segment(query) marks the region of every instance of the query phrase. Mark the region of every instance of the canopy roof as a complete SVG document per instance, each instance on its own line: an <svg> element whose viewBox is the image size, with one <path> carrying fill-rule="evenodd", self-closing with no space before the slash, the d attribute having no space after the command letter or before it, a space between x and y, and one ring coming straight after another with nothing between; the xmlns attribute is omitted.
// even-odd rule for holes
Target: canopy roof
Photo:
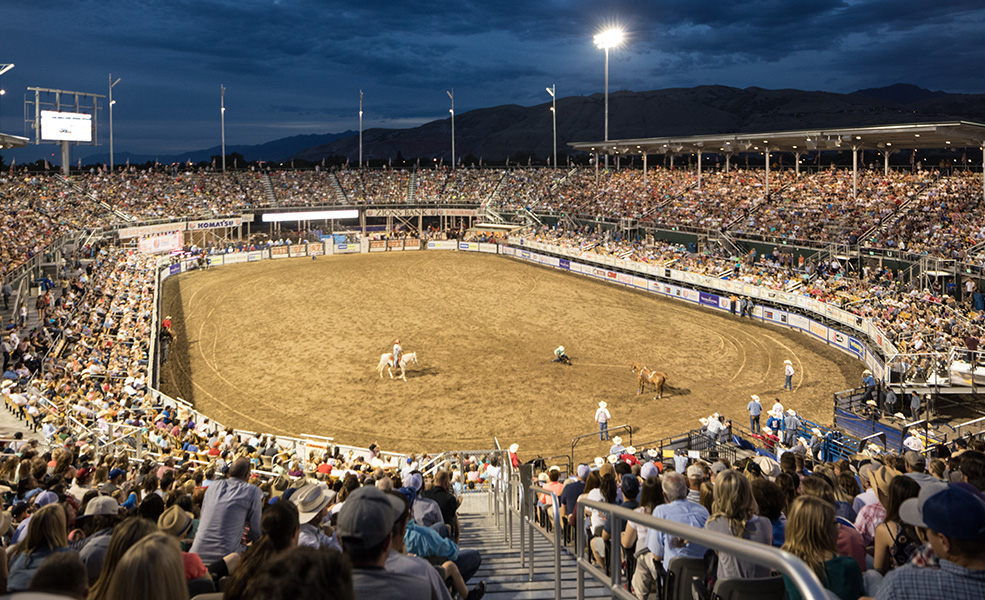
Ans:
<svg viewBox="0 0 985 600"><path fill-rule="evenodd" d="M10 148L17 148L26 146L29 140L28 138L0 133L0 150Z"/></svg>
<svg viewBox="0 0 985 600"><path fill-rule="evenodd" d="M725 153L760 152L767 148L771 151L796 153L813 151L875 149L892 151L917 149L980 146L985 142L985 125L966 121L948 121L950 122L888 125L844 128L829 128L757 133L712 134L707 135L580 142L568 143L570 147L584 152L604 154L674 154L698 152L709 153Z"/></svg>

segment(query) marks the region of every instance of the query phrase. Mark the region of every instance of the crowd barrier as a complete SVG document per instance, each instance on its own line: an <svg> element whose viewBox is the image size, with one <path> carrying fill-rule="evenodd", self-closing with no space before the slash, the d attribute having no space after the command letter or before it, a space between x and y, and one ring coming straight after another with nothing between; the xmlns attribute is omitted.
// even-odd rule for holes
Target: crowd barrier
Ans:
<svg viewBox="0 0 985 600"><path fill-rule="evenodd" d="M878 379L885 376L885 367L882 357L860 338L865 335L889 359L898 353L884 334L868 320L805 296L670 268L510 237L510 244L501 247L501 254L684 301L724 312L737 312L739 308L732 303L731 296L742 296L776 305L793 307L822 319L834 321L862 335L857 337L805 315L773 306L756 304L751 317L778 326L794 329L837 348L862 362ZM700 291L697 287L726 292L722 294Z"/></svg>

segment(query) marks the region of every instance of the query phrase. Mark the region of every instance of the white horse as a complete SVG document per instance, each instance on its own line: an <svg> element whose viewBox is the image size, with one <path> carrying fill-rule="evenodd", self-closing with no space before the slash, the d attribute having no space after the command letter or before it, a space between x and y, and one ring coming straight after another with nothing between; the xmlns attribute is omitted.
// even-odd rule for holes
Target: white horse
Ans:
<svg viewBox="0 0 985 600"><path fill-rule="evenodd" d="M406 366L412 362L414 365L419 364L416 352L402 354L398 365L401 371L398 378L407 381L405 373ZM392 356L391 352L382 354L378 365L377 370L381 378L383 377L382 372L385 367L392 380L393 376L391 362Z"/></svg>

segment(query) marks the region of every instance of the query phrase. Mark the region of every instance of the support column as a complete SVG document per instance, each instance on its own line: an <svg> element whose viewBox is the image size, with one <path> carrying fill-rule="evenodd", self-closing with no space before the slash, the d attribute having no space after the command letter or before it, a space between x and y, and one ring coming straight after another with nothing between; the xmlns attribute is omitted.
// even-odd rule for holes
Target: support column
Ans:
<svg viewBox="0 0 985 600"><path fill-rule="evenodd" d="M769 197L770 191L769 185L770 165L770 149L766 145L764 154L765 158L765 182L766 196Z"/></svg>
<svg viewBox="0 0 985 600"><path fill-rule="evenodd" d="M673 170L674 166L674 162L675 154L671 153L670 156L670 169Z"/></svg>
<svg viewBox="0 0 985 600"><path fill-rule="evenodd" d="M647 184L647 179L648 175L647 171L648 167L647 154L644 150L642 157L643 157L643 182L644 188Z"/></svg>
<svg viewBox="0 0 985 600"><path fill-rule="evenodd" d="M725 172L726 174L730 172L730 159L732 155L731 151L724 154L726 159Z"/></svg>
<svg viewBox="0 0 985 600"><path fill-rule="evenodd" d="M801 157L804 153L797 151L799 152L794 152L795 160L795 174L799 179L800 171L800 163Z"/></svg>
<svg viewBox="0 0 985 600"><path fill-rule="evenodd" d="M883 149L884 161L884 175L889 176L889 164L890 156L895 152L889 149Z"/></svg>
<svg viewBox="0 0 985 600"><path fill-rule="evenodd" d="M853 199L857 199L857 183L858 161L858 146L852 146L853 170Z"/></svg>
<svg viewBox="0 0 985 600"><path fill-rule="evenodd" d="M697 154L697 190L699 191L701 190L702 174L702 153L700 148Z"/></svg>

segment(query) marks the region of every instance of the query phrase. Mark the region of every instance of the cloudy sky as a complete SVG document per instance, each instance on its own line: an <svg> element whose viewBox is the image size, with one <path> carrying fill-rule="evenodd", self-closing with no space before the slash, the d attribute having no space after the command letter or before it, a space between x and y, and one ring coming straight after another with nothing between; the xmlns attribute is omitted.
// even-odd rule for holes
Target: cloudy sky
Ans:
<svg viewBox="0 0 985 600"><path fill-rule="evenodd" d="M326 0L159 0L155 2L123 2L119 0L4 0L0 20L0 62L17 65L1 77L0 130L23 136L24 95L31 86L106 94L109 74L123 79L114 90L114 135L116 151L176 153L220 143L220 84L226 87L226 144L255 144L290 135L357 130L359 89L364 91L364 127L404 127L448 116L447 89L455 88L456 112L508 103L532 105L550 101L543 88L556 83L559 97L602 92L604 56L591 42L594 32L614 24L626 30L626 44L610 54L610 90L643 90L713 84L848 92L902 82L952 92L985 93L985 4L980 0L945 0L930 4L913 0L633 0L495 0L402 0L347 2Z"/></svg>

